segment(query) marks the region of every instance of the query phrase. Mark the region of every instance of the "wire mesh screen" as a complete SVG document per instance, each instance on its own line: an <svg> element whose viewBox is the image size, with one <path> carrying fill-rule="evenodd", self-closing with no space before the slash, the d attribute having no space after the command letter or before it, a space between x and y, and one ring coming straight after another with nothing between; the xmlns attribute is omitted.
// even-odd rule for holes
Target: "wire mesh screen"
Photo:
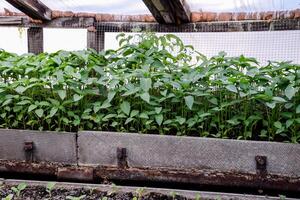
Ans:
<svg viewBox="0 0 300 200"><path fill-rule="evenodd" d="M292 61L296 63L300 63L300 30L294 31L271 31L249 32L230 32L208 33L173 33L177 36L187 45L193 45L196 50L209 57L216 56L219 52L224 51L230 56L238 56L243 54L248 57L254 57L261 62L265 63L270 60L273 61ZM119 33L109 32L105 32L105 49L115 49L119 47L116 37ZM159 36L165 33L157 33Z"/></svg>
<svg viewBox="0 0 300 200"><path fill-rule="evenodd" d="M269 60L274 61L291 61L295 63L300 63L300 37L299 22L296 20L283 20L271 23L263 21L241 22L233 22L203 23L184 25L179 27L173 26L149 24L150 25L128 23L115 25L109 24L98 24L97 28L99 32L105 32L104 39L104 49L115 49L119 47L116 37L120 32L127 32L127 34L137 34L130 32L138 30L155 32L159 35L167 33L172 33L181 38L186 45L193 45L196 50L209 57L216 55L221 51L225 51L230 56L236 56L243 55L251 57L254 57L263 64L267 63Z"/></svg>

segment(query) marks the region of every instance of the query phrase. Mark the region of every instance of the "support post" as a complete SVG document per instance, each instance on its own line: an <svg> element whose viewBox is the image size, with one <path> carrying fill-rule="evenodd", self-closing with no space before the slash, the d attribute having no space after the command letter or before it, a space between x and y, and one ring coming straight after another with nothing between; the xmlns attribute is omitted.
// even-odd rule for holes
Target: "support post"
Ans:
<svg viewBox="0 0 300 200"><path fill-rule="evenodd" d="M98 46L99 50L100 51L104 50L105 44L105 32L103 31L97 31Z"/></svg>
<svg viewBox="0 0 300 200"><path fill-rule="evenodd" d="M88 27L87 30L87 48L90 48L96 50L97 52L99 51L99 47L97 41L97 31L94 26L90 26L92 27Z"/></svg>
<svg viewBox="0 0 300 200"><path fill-rule="evenodd" d="M37 54L42 53L44 49L43 48L43 28L39 27L30 27L32 28L28 28L27 34L28 38L28 52L31 53Z"/></svg>

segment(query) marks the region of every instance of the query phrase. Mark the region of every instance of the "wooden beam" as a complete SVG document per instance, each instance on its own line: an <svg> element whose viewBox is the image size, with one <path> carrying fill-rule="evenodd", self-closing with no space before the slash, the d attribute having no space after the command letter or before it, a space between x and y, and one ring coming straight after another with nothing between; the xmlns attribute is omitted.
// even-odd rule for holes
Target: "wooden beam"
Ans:
<svg viewBox="0 0 300 200"><path fill-rule="evenodd" d="M39 0L5 0L9 3L30 17L34 19L36 19L46 21L50 21L51 19L51 10Z"/></svg>
<svg viewBox="0 0 300 200"><path fill-rule="evenodd" d="M143 0L143 1L150 11L155 18L157 22L161 23L172 24L179 24L186 23L190 22L190 17L191 13L189 8L186 2L186 0Z"/></svg>
<svg viewBox="0 0 300 200"><path fill-rule="evenodd" d="M4 25L13 26L21 25L25 22L27 17L17 16L1 16L0 19L0 25Z"/></svg>

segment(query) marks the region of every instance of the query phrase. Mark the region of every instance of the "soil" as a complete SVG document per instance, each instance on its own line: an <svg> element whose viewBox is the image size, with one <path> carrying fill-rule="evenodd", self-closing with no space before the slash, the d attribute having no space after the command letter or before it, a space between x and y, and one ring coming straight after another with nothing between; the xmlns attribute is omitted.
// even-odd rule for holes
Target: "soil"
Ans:
<svg viewBox="0 0 300 200"><path fill-rule="evenodd" d="M41 186L28 186L21 192L18 198L11 188L11 187L3 185L5 186L0 186L0 199L7 197L10 194L14 194L13 200L63 200L67 199L74 200L188 200L190 199L177 195L166 195L158 193L149 193L144 195L140 195L131 193L120 193L116 191L109 192L109 193L91 189L89 190L84 188L76 189L57 188L52 190L50 196L45 187ZM86 195L81 198L71 198L74 197L79 197L83 195Z"/></svg>

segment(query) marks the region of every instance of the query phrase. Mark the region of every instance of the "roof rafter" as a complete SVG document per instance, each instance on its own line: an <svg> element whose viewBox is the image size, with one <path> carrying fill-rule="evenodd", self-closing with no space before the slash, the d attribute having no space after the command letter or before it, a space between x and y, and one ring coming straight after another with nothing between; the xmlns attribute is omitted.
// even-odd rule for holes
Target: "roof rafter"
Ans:
<svg viewBox="0 0 300 200"><path fill-rule="evenodd" d="M143 0L144 3L148 8L152 14L155 18L157 22L161 23L172 24L179 24L186 23L190 22L190 17L191 13L189 8L186 2L186 0Z"/></svg>
<svg viewBox="0 0 300 200"><path fill-rule="evenodd" d="M50 21L51 19L51 9L49 8L39 0L5 0L9 3L30 17L34 19L36 19L44 21Z"/></svg>

